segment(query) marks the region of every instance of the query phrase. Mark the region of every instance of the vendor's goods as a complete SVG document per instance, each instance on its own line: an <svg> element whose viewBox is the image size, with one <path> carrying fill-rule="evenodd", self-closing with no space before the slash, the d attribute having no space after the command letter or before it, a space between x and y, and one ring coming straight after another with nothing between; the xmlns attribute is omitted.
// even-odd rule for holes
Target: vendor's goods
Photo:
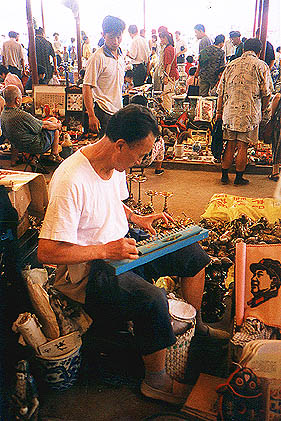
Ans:
<svg viewBox="0 0 281 421"><path fill-rule="evenodd" d="M231 374L225 384L220 385L217 389L217 393L220 395L219 400L219 414L218 419L222 421L226 420L239 421L243 420L252 421L261 420L263 415L262 406L262 394L260 382L254 372L248 368L239 368Z"/></svg>

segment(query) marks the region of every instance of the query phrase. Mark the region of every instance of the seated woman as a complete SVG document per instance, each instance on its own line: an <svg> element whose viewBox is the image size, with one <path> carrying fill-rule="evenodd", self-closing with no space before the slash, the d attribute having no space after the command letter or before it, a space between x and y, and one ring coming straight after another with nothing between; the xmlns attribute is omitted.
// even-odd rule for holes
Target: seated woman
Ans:
<svg viewBox="0 0 281 421"><path fill-rule="evenodd" d="M23 95L24 93L24 89L21 81L17 75L11 73L4 65L0 65L0 77L1 77L3 81L0 85L0 90L2 91L9 85L17 86Z"/></svg>
<svg viewBox="0 0 281 421"><path fill-rule="evenodd" d="M32 154L41 154L46 152L51 149L50 159L54 162L59 163L63 161L58 152L59 136L59 131L61 128L61 122L54 117L44 121L42 121L34 117L30 114L20 109L22 102L22 94L18 87L11 85L6 87L3 93L6 104L1 115L1 127L4 135L19 152L24 152Z"/></svg>

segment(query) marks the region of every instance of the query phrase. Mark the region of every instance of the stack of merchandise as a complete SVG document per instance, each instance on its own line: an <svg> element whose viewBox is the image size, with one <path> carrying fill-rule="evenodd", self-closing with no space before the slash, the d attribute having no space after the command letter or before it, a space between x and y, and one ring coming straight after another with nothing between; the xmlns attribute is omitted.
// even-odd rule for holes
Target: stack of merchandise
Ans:
<svg viewBox="0 0 281 421"><path fill-rule="evenodd" d="M39 363L44 380L53 388L59 390L65 390L72 386L78 377L80 365L80 349L82 344L81 335L86 332L92 322L90 318L78 304L71 301L57 291L48 284L48 273L46 269L29 269L22 272L27 284L28 291L34 310L34 314L28 313L20 314L13 325L13 331L20 334L19 343L30 346L34 350L36 358Z"/></svg>

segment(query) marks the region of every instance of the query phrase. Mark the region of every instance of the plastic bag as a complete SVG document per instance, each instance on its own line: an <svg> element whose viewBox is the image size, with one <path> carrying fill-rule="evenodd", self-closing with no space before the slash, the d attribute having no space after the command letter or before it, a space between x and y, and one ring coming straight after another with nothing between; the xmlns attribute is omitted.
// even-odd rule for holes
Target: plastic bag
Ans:
<svg viewBox="0 0 281 421"><path fill-rule="evenodd" d="M262 217L265 217L271 224L279 220L281 213L281 205L279 201L271 198L251 198L235 196L224 194L214 194L211 199L204 213L201 217L209 219L219 219L225 221L231 221L238 218L243 215L245 215L253 220L257 220Z"/></svg>

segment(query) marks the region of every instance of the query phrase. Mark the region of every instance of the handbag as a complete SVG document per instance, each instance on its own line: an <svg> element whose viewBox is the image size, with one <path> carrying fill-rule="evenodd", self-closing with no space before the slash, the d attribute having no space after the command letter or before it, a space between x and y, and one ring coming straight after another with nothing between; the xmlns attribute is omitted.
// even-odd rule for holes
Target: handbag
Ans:
<svg viewBox="0 0 281 421"><path fill-rule="evenodd" d="M215 122L211 135L212 135L211 150L212 153L215 159L220 159L222 154L223 146L223 137L222 120L220 119Z"/></svg>
<svg viewBox="0 0 281 421"><path fill-rule="evenodd" d="M198 78L194 78L194 83L193 85L189 85L188 88L187 93L187 97L192 96L199 96L199 91Z"/></svg>

